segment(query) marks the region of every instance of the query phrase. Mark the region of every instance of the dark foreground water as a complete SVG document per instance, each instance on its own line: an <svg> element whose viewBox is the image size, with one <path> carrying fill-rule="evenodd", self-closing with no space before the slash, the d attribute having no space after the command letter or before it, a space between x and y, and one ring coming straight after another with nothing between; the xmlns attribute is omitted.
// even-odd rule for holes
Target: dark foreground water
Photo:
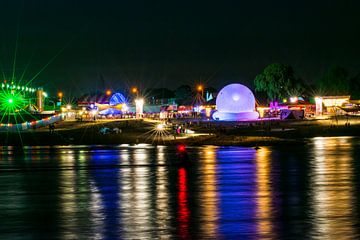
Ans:
<svg viewBox="0 0 360 240"><path fill-rule="evenodd" d="M130 146L123 145L114 147L88 146L47 148L43 147L26 147L23 152L15 149L3 148L0 154L0 239L149 239L168 238L197 239L212 238L229 239L259 238L288 239L305 238L328 239L359 239L360 193L360 139L343 137L339 138L312 138L307 145L287 147L263 147L257 150L243 147L222 147L208 146L188 148L190 166L180 167L173 163L177 160L175 147L142 145Z"/></svg>

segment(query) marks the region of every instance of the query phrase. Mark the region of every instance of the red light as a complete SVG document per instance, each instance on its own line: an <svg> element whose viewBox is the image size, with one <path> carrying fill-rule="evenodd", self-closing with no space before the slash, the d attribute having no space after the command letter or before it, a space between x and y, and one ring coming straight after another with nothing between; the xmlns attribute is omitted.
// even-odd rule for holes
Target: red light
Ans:
<svg viewBox="0 0 360 240"><path fill-rule="evenodd" d="M177 148L179 152L183 152L187 150L186 149L185 145L178 145L178 147Z"/></svg>

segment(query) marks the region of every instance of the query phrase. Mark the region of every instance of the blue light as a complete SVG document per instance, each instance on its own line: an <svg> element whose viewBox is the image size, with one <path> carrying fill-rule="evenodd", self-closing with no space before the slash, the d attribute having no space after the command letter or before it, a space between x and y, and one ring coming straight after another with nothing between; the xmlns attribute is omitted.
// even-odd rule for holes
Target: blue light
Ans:
<svg viewBox="0 0 360 240"><path fill-rule="evenodd" d="M109 105L114 106L121 104L126 103L126 98L120 93L116 93L114 94L113 94L109 101Z"/></svg>

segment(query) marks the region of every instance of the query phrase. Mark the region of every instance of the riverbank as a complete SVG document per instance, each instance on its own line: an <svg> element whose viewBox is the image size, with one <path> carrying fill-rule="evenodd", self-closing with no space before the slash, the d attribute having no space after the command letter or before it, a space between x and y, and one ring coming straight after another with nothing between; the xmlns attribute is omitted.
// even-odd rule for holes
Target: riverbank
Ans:
<svg viewBox="0 0 360 240"><path fill-rule="evenodd" d="M90 122L64 122L57 124L54 132L52 133L46 128L44 128L15 133L7 132L0 132L0 145L5 146L9 145L16 146L37 145L41 146L46 145L106 145L129 144L147 143L151 144L172 145L182 143L189 145L222 145L254 146L277 145L304 144L307 138L323 136L360 136L360 119L356 118L352 119L345 119L329 120L309 121L305 120L257 122L226 123L212 122L196 122L178 121L172 124L178 124L195 131L195 134L183 134L174 136L171 128L160 132L156 128L156 122L139 120L122 120ZM102 134L100 130L105 128L111 130L116 129L110 133Z"/></svg>

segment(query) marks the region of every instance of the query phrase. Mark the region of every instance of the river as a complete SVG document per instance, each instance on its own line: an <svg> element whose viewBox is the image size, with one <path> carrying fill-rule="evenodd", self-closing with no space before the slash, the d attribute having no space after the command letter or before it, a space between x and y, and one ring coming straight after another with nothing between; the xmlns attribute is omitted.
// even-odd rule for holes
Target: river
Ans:
<svg viewBox="0 0 360 240"><path fill-rule="evenodd" d="M143 145L30 147L19 148L5 147L0 148L0 239L172 239L281 239L311 238L316 239L360 239L360 205L360 139L348 137L320 137L307 140L307 144L297 146L267 147L260 148L203 146L186 148L187 157L183 159L189 164L178 164L179 158L176 147Z"/></svg>

